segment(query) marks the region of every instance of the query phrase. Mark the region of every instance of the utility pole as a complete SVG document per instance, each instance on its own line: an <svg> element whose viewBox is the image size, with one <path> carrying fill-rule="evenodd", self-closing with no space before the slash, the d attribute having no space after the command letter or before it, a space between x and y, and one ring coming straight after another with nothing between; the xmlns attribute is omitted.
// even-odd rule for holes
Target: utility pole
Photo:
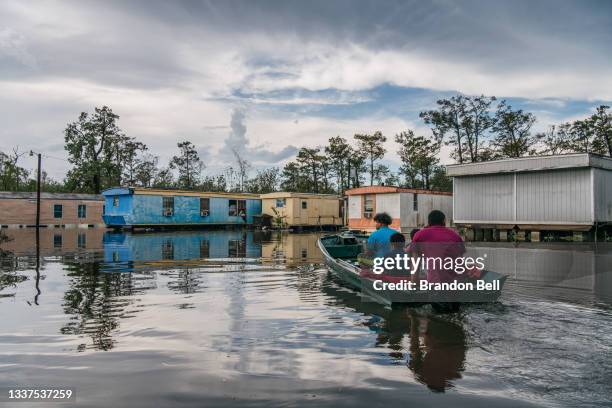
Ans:
<svg viewBox="0 0 612 408"><path fill-rule="evenodd" d="M38 166L37 167L37 195L36 224L37 232L38 234L38 229L40 226L40 215L41 193L41 155L39 152L37 155Z"/></svg>

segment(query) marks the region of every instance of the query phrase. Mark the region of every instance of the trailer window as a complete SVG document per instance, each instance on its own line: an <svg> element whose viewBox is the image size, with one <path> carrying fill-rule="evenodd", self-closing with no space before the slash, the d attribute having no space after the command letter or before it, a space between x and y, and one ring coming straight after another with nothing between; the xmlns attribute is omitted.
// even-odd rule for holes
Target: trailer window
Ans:
<svg viewBox="0 0 612 408"><path fill-rule="evenodd" d="M363 211L365 219L366 218L371 218L375 210L374 206L375 202L375 196L373 195L364 195L364 206Z"/></svg>
<svg viewBox="0 0 612 408"><path fill-rule="evenodd" d="M174 212L174 197L162 197L163 199L163 208L162 215L166 217L170 217L173 216Z"/></svg>
<svg viewBox="0 0 612 408"><path fill-rule="evenodd" d="M56 218L61 219L63 216L63 205L59 204L55 204L53 208L54 210L54 218Z"/></svg>
<svg viewBox="0 0 612 408"><path fill-rule="evenodd" d="M286 199L282 198L278 199L276 199L276 208L284 208L286 203Z"/></svg>
<svg viewBox="0 0 612 408"><path fill-rule="evenodd" d="M301 204L301 208L303 209L307 209L307 201L302 201Z"/></svg>
<svg viewBox="0 0 612 408"><path fill-rule="evenodd" d="M413 211L418 211L418 196L415 192L413 195Z"/></svg>
<svg viewBox="0 0 612 408"><path fill-rule="evenodd" d="M210 199L208 198L200 198L200 215L203 217L209 216L210 212Z"/></svg>
<svg viewBox="0 0 612 408"><path fill-rule="evenodd" d="M86 218L86 205L82 204L79 204L78 207L78 218Z"/></svg>
<svg viewBox="0 0 612 408"><path fill-rule="evenodd" d="M246 216L246 200L229 200L229 213L228 211L229 216Z"/></svg>
<svg viewBox="0 0 612 408"><path fill-rule="evenodd" d="M116 194L113 198L113 207L118 207L119 205L119 198Z"/></svg>

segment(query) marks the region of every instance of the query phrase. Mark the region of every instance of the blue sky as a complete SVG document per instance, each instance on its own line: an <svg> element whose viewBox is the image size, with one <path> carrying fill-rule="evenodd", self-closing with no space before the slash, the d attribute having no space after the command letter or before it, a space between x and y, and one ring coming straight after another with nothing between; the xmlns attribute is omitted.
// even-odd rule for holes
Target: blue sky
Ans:
<svg viewBox="0 0 612 408"><path fill-rule="evenodd" d="M350 139L353 134L381 130L389 137L409 128L426 135L429 131L418 118L418 112L434 107L436 99L460 93L494 95L537 115L536 131L555 123L586 116L597 104L612 102L612 3L604 1L342 1L176 1L134 1L124 2L64 1L26 2L7 0L0 7L0 150L39 149L51 156L44 165L52 176L60 178L67 169L63 147L63 128L82 111L91 111L94 106L108 105L121 116L120 125L126 133L146 143L163 164L173 154L177 141L192 140L198 147L212 175L231 163L231 148L239 149L257 167L281 165L301 146L317 146L336 134ZM386 162L397 166L396 147L389 141ZM441 152L441 160L448 162L448 151ZM34 165L26 157L23 165Z"/></svg>

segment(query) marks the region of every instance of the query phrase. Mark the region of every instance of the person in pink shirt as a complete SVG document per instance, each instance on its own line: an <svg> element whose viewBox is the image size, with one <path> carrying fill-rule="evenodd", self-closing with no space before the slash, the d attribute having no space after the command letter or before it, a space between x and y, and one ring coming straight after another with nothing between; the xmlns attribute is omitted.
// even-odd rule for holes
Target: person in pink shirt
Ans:
<svg viewBox="0 0 612 408"><path fill-rule="evenodd" d="M437 210L432 210L428 216L428 225L415 233L409 246L407 251L414 257L421 256L428 258L439 258L444 259L450 257L455 259L462 256L465 252L465 246L463 240L459 234L452 229L446 227L446 218L444 212ZM430 265L427 271L427 281L431 283L451 282L461 276L454 271L441 268L437 265Z"/></svg>

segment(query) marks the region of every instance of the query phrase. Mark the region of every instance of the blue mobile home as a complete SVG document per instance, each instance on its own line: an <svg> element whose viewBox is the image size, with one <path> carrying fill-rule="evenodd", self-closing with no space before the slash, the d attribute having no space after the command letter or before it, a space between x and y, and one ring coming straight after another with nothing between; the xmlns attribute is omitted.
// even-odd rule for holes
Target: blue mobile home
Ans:
<svg viewBox="0 0 612 408"><path fill-rule="evenodd" d="M225 225L249 225L253 223L253 216L261 214L261 201L258 195L238 193L222 193L136 188L111 188L102 192L105 198L104 221L109 227L155 227Z"/></svg>

